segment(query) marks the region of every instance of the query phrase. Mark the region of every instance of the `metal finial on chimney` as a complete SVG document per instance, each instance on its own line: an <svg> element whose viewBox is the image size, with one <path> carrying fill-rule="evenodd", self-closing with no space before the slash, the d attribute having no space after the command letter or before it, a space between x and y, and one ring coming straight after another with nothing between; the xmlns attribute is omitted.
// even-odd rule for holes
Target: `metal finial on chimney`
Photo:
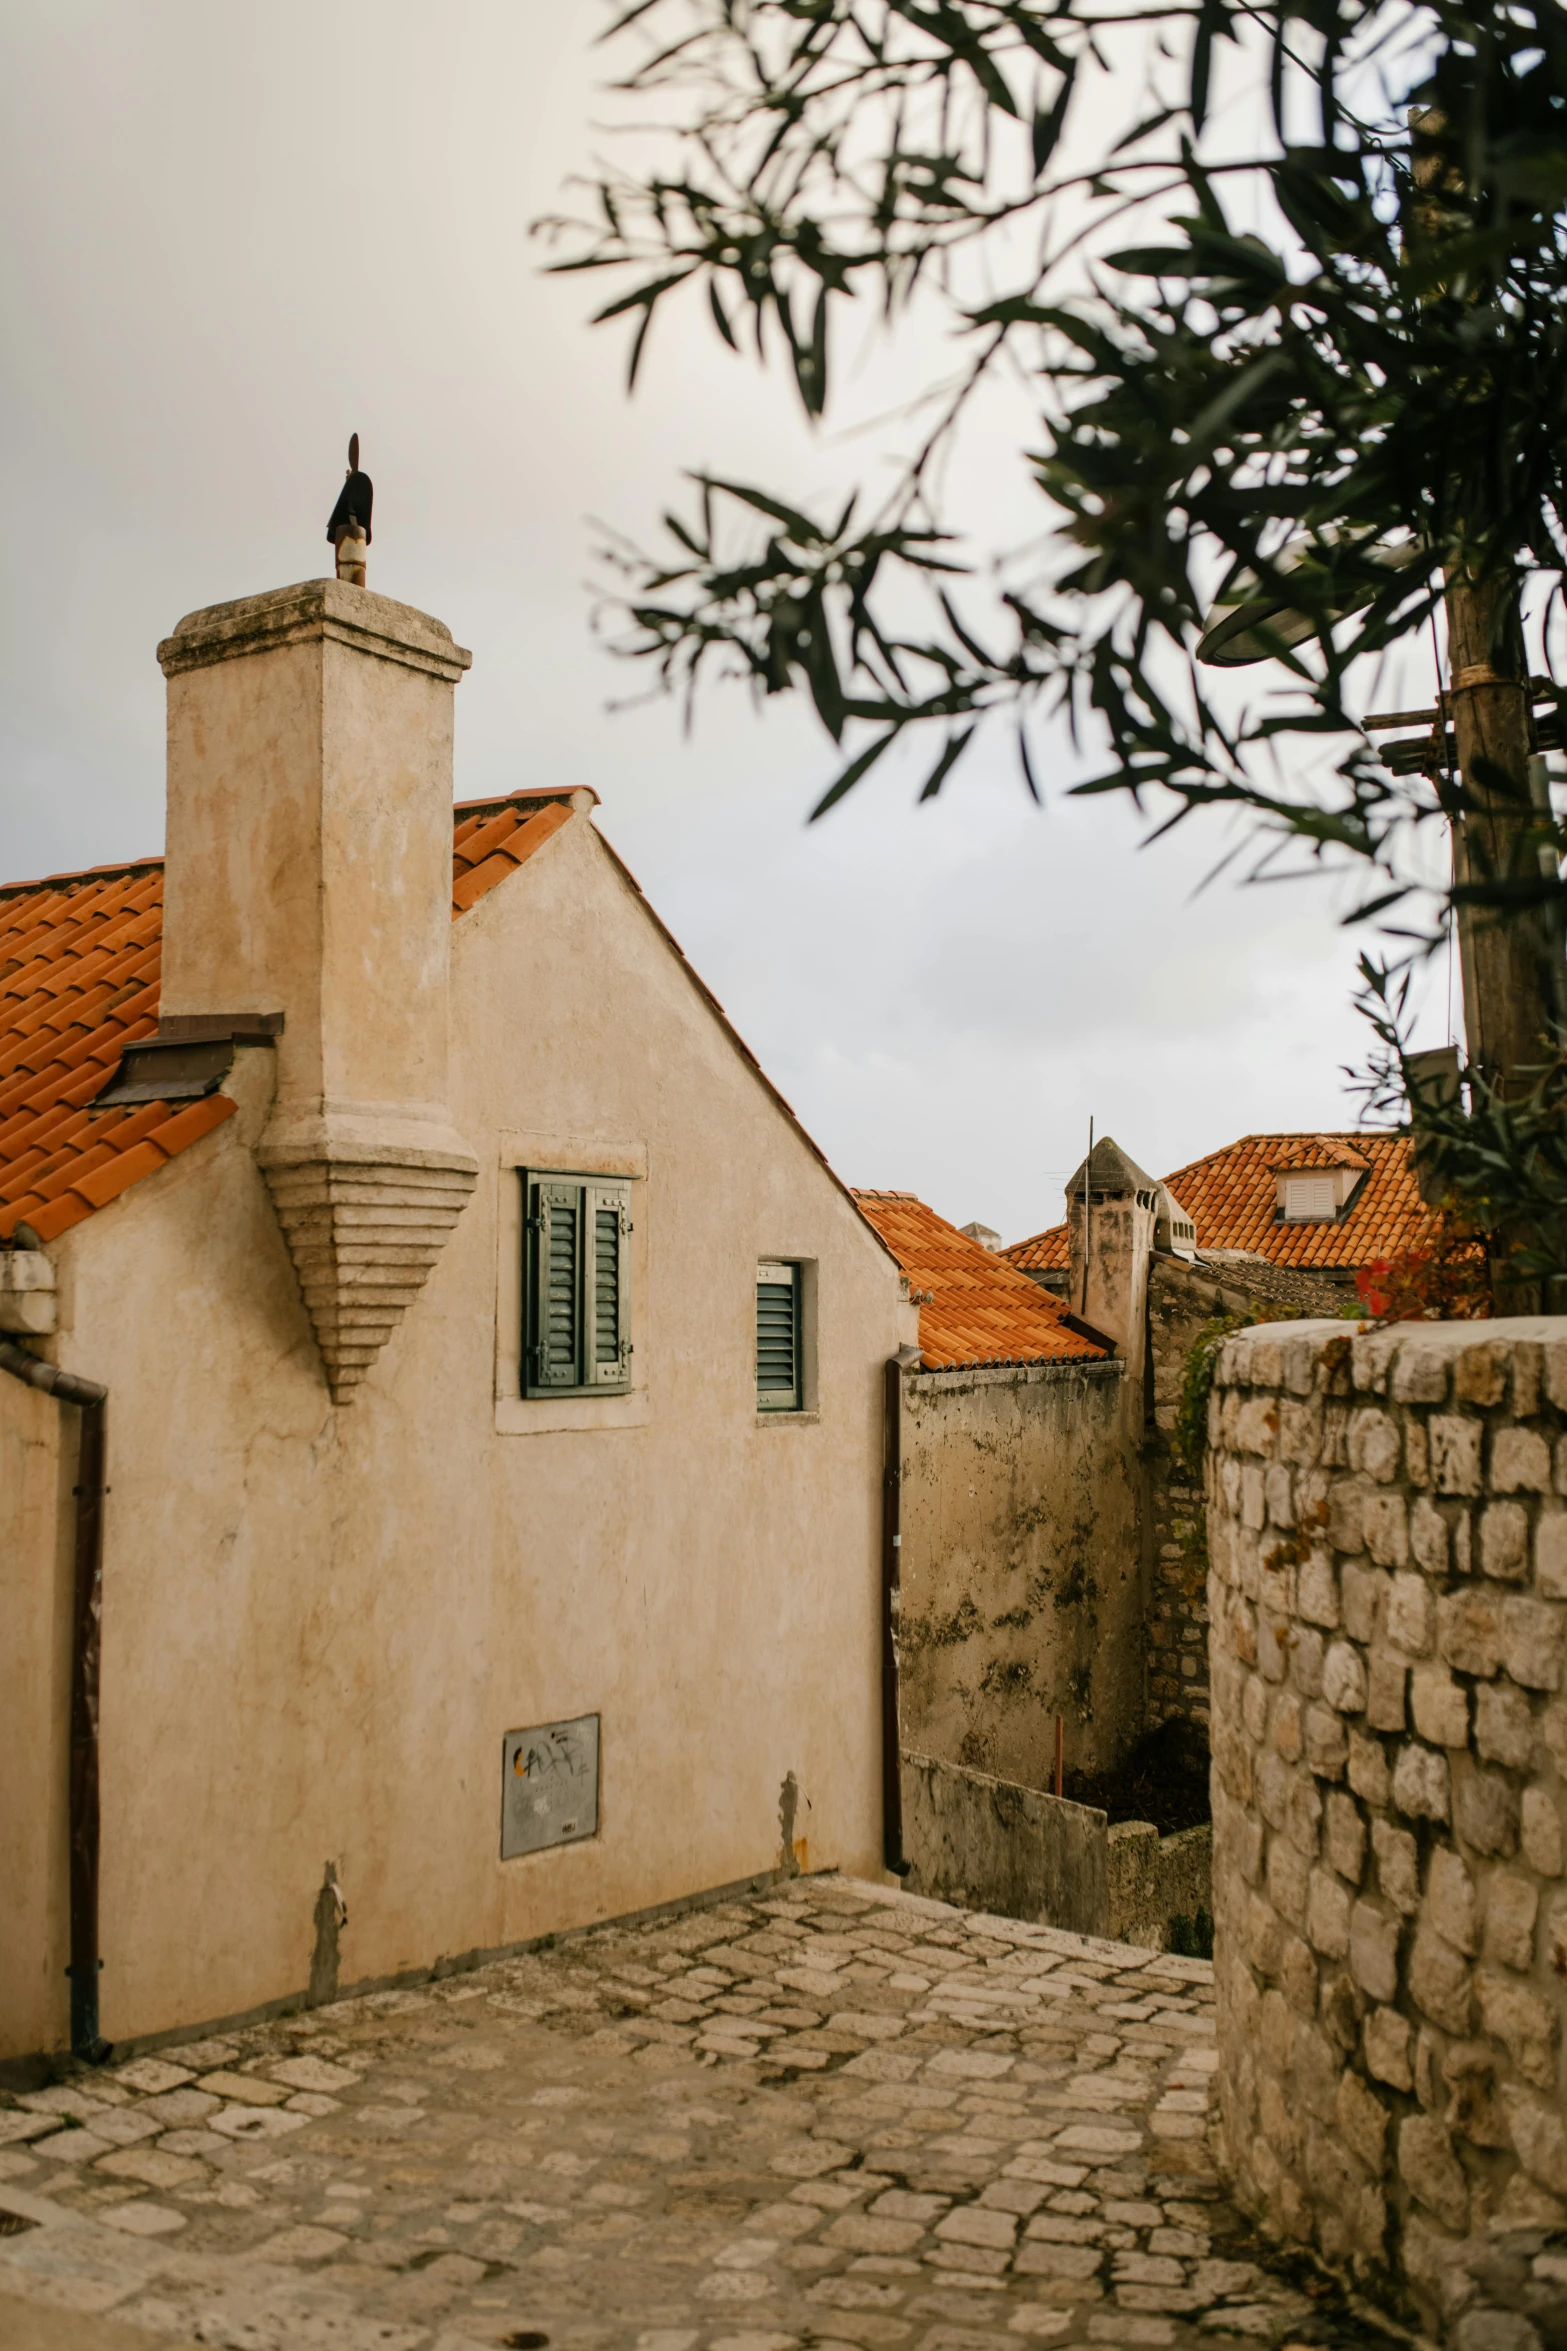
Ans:
<svg viewBox="0 0 1567 2351"><path fill-rule="evenodd" d="M357 432L351 435L348 450L348 469L344 485L327 526L327 539L336 548L336 572L338 579L363 587L366 583L366 553L372 537L371 524L373 485L359 467L360 444Z"/></svg>

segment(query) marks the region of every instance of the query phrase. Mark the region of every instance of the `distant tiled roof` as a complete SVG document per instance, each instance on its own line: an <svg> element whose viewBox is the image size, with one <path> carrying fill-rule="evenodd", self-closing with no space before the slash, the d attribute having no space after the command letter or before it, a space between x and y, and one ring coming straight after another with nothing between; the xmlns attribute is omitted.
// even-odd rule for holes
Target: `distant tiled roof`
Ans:
<svg viewBox="0 0 1567 2351"><path fill-rule="evenodd" d="M158 1017L164 868L159 858L0 888L0 1238L24 1221L45 1241L52 1240L221 1124L237 1106L221 1092L182 1106L159 1102L94 1110L89 1105L107 1083L125 1046L154 1034ZM462 804L454 812L453 917L461 915L544 843L572 814L569 794L520 792L501 799Z"/></svg>
<svg viewBox="0 0 1567 2351"><path fill-rule="evenodd" d="M1037 1285L996 1254L953 1227L909 1192L855 1191L855 1201L894 1255L920 1305L920 1339L923 1367L928 1370L1104 1359L1104 1351L1065 1326L1061 1307Z"/></svg>
<svg viewBox="0 0 1567 2351"><path fill-rule="evenodd" d="M1268 1154L1267 1163L1270 1171L1329 1170L1334 1169L1365 1170L1369 1163L1363 1151L1352 1147L1340 1136L1313 1134L1287 1136Z"/></svg>
<svg viewBox="0 0 1567 2351"><path fill-rule="evenodd" d="M1419 1198L1411 1141L1407 1132L1360 1132L1327 1135L1255 1134L1177 1169L1163 1181L1192 1218L1198 1249L1253 1250L1276 1265L1351 1271L1434 1240L1441 1221ZM1274 1168L1356 1165L1368 1171L1338 1221L1284 1223L1278 1216ZM1067 1266L1067 1229L1064 1223L1012 1246L1003 1253L1016 1268L1046 1270ZM1311 1156L1324 1150L1340 1156Z"/></svg>

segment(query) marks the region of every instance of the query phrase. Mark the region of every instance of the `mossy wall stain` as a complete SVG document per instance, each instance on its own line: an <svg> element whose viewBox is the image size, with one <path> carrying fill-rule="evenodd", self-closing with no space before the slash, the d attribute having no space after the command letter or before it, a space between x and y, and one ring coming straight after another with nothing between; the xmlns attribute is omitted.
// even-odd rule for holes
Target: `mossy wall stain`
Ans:
<svg viewBox="0 0 1567 2351"><path fill-rule="evenodd" d="M1143 1517L1136 1466L1139 1404L1119 1362L912 1376L906 1384L902 1562L902 1735L905 1746L1036 1787L1048 1786L1053 1772L1055 1716L1065 1716L1068 1761L1073 1768L1102 1769L1114 1763L1143 1728Z"/></svg>

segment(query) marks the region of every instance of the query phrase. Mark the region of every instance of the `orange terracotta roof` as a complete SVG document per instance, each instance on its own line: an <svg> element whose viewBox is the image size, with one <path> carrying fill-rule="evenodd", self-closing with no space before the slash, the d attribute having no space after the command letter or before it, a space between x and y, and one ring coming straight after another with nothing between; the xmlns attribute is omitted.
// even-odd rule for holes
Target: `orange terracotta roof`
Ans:
<svg viewBox="0 0 1567 2351"><path fill-rule="evenodd" d="M1364 1171L1370 1164L1363 1151L1352 1148L1341 1136L1315 1134L1286 1136L1279 1146L1268 1154L1267 1165L1271 1171L1321 1170L1344 1169Z"/></svg>
<svg viewBox="0 0 1567 2351"><path fill-rule="evenodd" d="M928 1370L1105 1358L1105 1351L1065 1326L1062 1307L1002 1257L960 1232L909 1192L857 1191L853 1197L906 1274L912 1295L920 1301L920 1339L923 1367Z"/></svg>
<svg viewBox="0 0 1567 2351"><path fill-rule="evenodd" d="M1351 1271L1415 1247L1429 1245L1438 1235L1441 1219L1420 1200L1409 1133L1365 1131L1330 1135L1251 1135L1172 1172L1163 1181L1193 1220L1198 1250L1250 1250L1281 1266ZM1276 1167L1357 1166L1368 1170L1338 1221L1284 1223L1277 1215ZM1010 1247L1004 1254L1017 1268L1051 1269L1067 1265L1067 1227L1063 1224ZM1324 1159L1322 1150L1333 1150L1341 1156Z"/></svg>
<svg viewBox="0 0 1567 2351"><path fill-rule="evenodd" d="M237 1106L221 1091L186 1105L157 1102L93 1110L89 1105L106 1085L126 1046L155 1034L158 1020L163 878L161 858L0 888L0 1239L26 1221L44 1242L52 1240L225 1121ZM454 809L453 916L457 918L543 845L573 813L570 794L523 792Z"/></svg>

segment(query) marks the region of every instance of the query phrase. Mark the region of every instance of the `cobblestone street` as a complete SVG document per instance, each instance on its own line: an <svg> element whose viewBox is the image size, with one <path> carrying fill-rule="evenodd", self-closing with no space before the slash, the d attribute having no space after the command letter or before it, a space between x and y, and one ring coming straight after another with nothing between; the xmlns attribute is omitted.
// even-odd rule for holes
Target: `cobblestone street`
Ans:
<svg viewBox="0 0 1567 2351"><path fill-rule="evenodd" d="M640 1925L603 1929L416 1990L380 1993L140 2058L0 2106L0 2206L15 2214L0 2242L0 2311L32 2303L40 2343L136 2342L129 2328L246 2351L457 2351L500 2344L565 2351L782 2351L835 2344L968 2351L1005 2344L1270 2346L1366 2342L1265 2267L1218 2191L1209 2132L1214 2055L1210 1966L948 1908L838 1878L817 1878Z"/></svg>

